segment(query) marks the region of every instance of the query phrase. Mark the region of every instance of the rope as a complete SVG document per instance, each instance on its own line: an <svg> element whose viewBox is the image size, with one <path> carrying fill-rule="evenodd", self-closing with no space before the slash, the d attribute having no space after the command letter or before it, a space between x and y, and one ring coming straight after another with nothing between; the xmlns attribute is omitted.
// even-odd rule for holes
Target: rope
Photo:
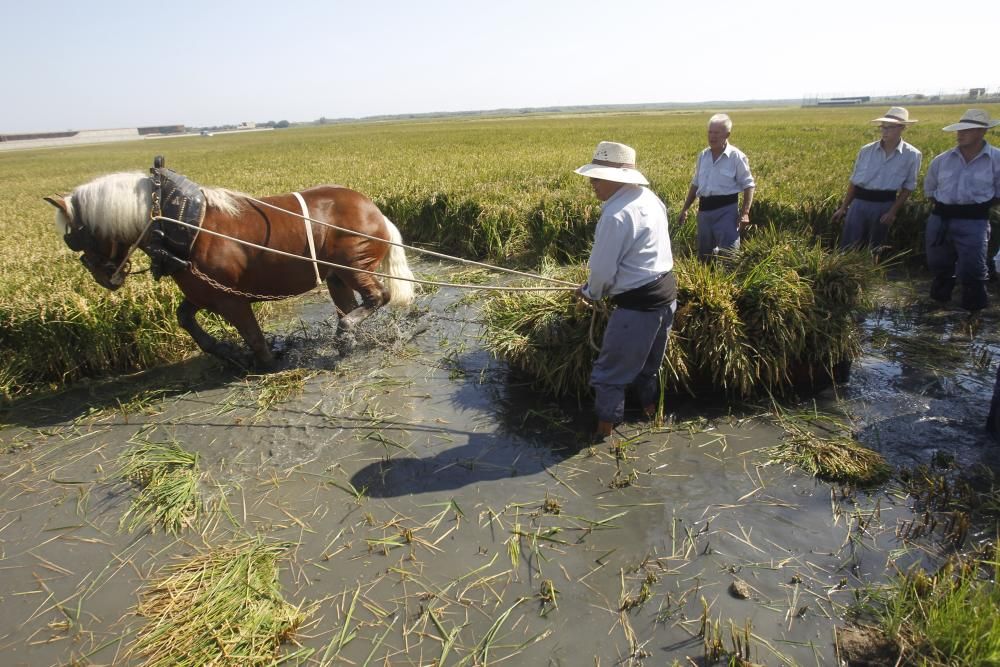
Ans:
<svg viewBox="0 0 1000 667"><path fill-rule="evenodd" d="M201 229L200 233L205 233L260 250L307 262L312 262L333 268L348 270L366 274L386 279L398 280L433 286L492 291L575 291L577 286L567 282L540 276L536 278L559 282L569 287L522 287L488 286L423 280L415 278L405 278L317 259L313 260L303 256L278 250L233 237L182 221L164 216L157 216L156 219L168 221L194 229ZM399 245L373 237L367 237L391 245ZM532 274L521 274L528 276Z"/></svg>
<svg viewBox="0 0 1000 667"><path fill-rule="evenodd" d="M287 214L327 227L391 245L440 258L481 267L489 269L562 285L575 289L577 285L563 280L491 265L461 258L405 244L388 241L353 230L310 218L306 216L290 211L248 195L242 195L248 200Z"/></svg>

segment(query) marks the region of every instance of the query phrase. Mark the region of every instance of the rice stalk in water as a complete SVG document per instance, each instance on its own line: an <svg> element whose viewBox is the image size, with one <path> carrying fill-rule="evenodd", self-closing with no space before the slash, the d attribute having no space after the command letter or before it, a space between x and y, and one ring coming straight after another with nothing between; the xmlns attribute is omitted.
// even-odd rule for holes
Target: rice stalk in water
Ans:
<svg viewBox="0 0 1000 667"><path fill-rule="evenodd" d="M278 560L292 543L266 543L260 538L204 552L186 560L179 560L167 567L162 577L151 583L142 591L136 613L148 620L130 649L130 655L144 660L143 664L151 667L216 665L237 666L274 664L281 644L289 640L314 610L292 605L283 599L278 579Z"/></svg>
<svg viewBox="0 0 1000 667"><path fill-rule="evenodd" d="M118 476L123 480L137 485L141 489L121 519L119 527L131 533L141 525L147 525L154 531L157 525L170 534L177 535L183 527L192 525L202 511L202 503L199 488L198 454L186 451L176 443L143 443L128 449L119 459Z"/></svg>

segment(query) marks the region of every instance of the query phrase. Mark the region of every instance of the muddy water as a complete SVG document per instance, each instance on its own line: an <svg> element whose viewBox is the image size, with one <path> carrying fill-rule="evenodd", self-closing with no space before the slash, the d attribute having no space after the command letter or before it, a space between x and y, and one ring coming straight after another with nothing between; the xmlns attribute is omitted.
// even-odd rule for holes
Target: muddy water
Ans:
<svg viewBox="0 0 1000 667"><path fill-rule="evenodd" d="M556 404L518 384L481 349L475 297L447 289L423 296L416 310L405 316L379 315L368 323L356 349L342 354L333 343L329 307L321 294L302 298L298 319L284 335L285 365L314 371L300 394L262 411L260 377L243 376L201 357L141 376L80 388L58 398L17 405L5 411L0 481L0 646L4 665L137 664L126 651L142 620L132 614L138 592L166 562L204 547L259 533L291 544L281 575L287 600L316 608L300 639L316 664L410 664L506 662L521 665L665 664L703 660L702 617L726 647L749 626L752 658L767 665L835 664L834 628L857 591L936 551L935 540L909 544L896 538L896 527L912 518L908 500L891 485L870 495L852 493L765 462L761 449L779 442L782 433L753 408L675 400L671 425L655 429L637 421L620 427L624 448L585 445L586 415L574 405ZM998 350L996 319L990 312L971 333L961 311L922 306L919 283L902 275L882 297L883 306L863 324L867 347L848 384L820 393L817 406L849 415L861 440L902 466L928 462L937 450L952 452L962 463L991 462L996 450L981 436ZM204 494L213 508L205 524L176 540L161 534L121 533L117 526L135 491L115 480L115 459L131 442L176 441L201 455ZM443 273L443 268L423 264L419 273ZM223 498L232 515L217 510Z"/></svg>

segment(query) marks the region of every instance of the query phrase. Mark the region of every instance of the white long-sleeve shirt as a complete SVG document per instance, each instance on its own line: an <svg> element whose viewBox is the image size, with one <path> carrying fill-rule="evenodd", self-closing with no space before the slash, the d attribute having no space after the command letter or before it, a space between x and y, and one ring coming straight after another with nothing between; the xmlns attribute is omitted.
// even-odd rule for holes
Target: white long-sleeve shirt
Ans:
<svg viewBox="0 0 1000 667"><path fill-rule="evenodd" d="M636 185L624 185L603 204L589 261L589 279L583 291L587 297L595 300L619 294L644 285L672 270L673 265L666 206L650 189Z"/></svg>
<svg viewBox="0 0 1000 667"><path fill-rule="evenodd" d="M901 139L896 148L887 155L878 141L866 145L859 151L850 180L853 184L870 190L893 191L904 189L912 192L916 189L917 177L922 160L921 151Z"/></svg>

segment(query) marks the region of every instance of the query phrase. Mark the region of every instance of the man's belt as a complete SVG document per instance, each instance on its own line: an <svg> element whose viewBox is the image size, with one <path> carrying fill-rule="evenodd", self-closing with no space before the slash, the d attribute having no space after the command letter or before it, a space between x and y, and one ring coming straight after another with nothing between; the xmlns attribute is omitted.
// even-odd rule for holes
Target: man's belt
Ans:
<svg viewBox="0 0 1000 667"><path fill-rule="evenodd" d="M723 195L699 197L699 211L710 211L722 208L731 204L737 204L739 195L735 193L730 195Z"/></svg>
<svg viewBox="0 0 1000 667"><path fill-rule="evenodd" d="M893 190L874 190L855 185L855 198L865 201L872 202L890 202L896 200L897 192Z"/></svg>
<svg viewBox="0 0 1000 667"><path fill-rule="evenodd" d="M939 202L935 202L932 212L944 219L959 219L982 220L988 219L992 201L970 204L944 204Z"/></svg>
<svg viewBox="0 0 1000 667"><path fill-rule="evenodd" d="M619 308L642 311L653 311L670 305L677 297L677 284L675 275L672 270L659 276L646 284L611 297L612 302Z"/></svg>

